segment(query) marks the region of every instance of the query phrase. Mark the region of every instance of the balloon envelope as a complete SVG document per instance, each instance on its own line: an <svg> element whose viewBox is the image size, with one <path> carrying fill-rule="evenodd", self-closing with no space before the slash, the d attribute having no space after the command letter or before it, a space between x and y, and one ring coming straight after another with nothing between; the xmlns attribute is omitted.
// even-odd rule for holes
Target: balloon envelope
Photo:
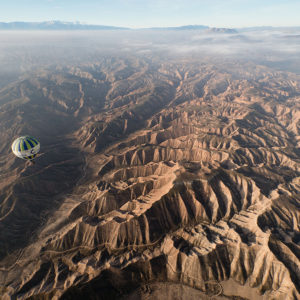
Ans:
<svg viewBox="0 0 300 300"><path fill-rule="evenodd" d="M26 160L30 160L34 159L36 155L39 151L40 149L40 145L39 141L35 138L30 136L23 136L18 138L13 142L12 146L12 150L14 154L18 157Z"/></svg>

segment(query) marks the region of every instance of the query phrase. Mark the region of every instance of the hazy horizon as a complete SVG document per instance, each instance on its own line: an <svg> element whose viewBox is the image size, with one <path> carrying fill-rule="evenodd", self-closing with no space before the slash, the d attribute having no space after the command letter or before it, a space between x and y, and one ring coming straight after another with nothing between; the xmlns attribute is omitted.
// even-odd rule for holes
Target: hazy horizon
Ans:
<svg viewBox="0 0 300 300"><path fill-rule="evenodd" d="M211 27L238 28L242 27L265 26L300 26L299 22L298 11L300 11L300 2L293 0L284 1L280 0L253 1L247 0L240 1L236 0L225 1L217 0L208 1L206 0L151 0L146 2L142 2L137 0L117 0L113 2L105 0L100 2L95 0L88 0L83 3L78 0L72 1L72 6L68 1L48 0L43 1L31 0L26 2L19 0L2 3L0 17L1 22L11 22L17 20L21 20L27 22L40 22L46 20L63 20L67 22L72 22L77 21L89 24L135 28L183 26L186 24L205 24Z"/></svg>
<svg viewBox="0 0 300 300"><path fill-rule="evenodd" d="M50 25L55 23L75 25L92 26L97 26L122 28L130 30L158 29L178 28L191 27L195 26L196 28L201 26L209 28L236 29L236 30L249 29L255 29L253 28L262 29L266 28L275 29L279 28L284 29L300 28L300 24L296 25L284 25L278 26L270 24L268 25L243 26L234 27L232 26L225 26L209 25L201 23L187 23L179 24L172 26L166 26L168 25L163 26L157 23L156 26L148 27L129 27L116 25L112 24L92 23L76 21L69 21L53 19L46 19L41 21L33 21L15 20L6 22L0 21L0 23L11 24L15 23L40 24L46 23ZM1 32L4 29L0 29Z"/></svg>

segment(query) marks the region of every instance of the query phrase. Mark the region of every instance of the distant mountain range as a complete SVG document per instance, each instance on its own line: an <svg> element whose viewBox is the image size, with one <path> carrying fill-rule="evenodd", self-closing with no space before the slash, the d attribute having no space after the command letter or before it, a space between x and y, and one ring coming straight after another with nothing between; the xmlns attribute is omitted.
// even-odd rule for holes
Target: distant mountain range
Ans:
<svg viewBox="0 0 300 300"><path fill-rule="evenodd" d="M48 21L43 22L12 22L6 23L4 22L0 22L0 30L132 30L134 29L123 27L110 26L100 25L92 25L84 24L77 22ZM162 27L142 28L140 29L153 30L174 30L178 31L191 30L204 30L212 32L218 32L233 33L237 32L233 29L223 28L211 28L207 26L203 25L185 25L187 26L171 27Z"/></svg>
<svg viewBox="0 0 300 300"><path fill-rule="evenodd" d="M220 33L235 33L240 32L255 31L276 30L280 28L297 29L299 31L300 27L281 27L263 26L257 27L235 28L216 28L203 25L189 25L174 27L155 27L134 29L126 27L122 27L101 25L97 25L85 24L78 22L66 22L60 21L54 20L56 21L34 22L0 22L0 30L167 30L174 31L197 30L202 30L207 32Z"/></svg>
<svg viewBox="0 0 300 300"><path fill-rule="evenodd" d="M237 33L237 30L228 28L218 28L210 27L203 25L185 25L187 26L171 27L161 27L145 28L148 30L173 30L177 31L192 30L202 30L206 32L223 33Z"/></svg>
<svg viewBox="0 0 300 300"><path fill-rule="evenodd" d="M130 28L120 27L100 25L89 25L76 22L71 22L51 21L47 21L45 22L11 22L7 23L3 22L0 22L0 30L125 30Z"/></svg>

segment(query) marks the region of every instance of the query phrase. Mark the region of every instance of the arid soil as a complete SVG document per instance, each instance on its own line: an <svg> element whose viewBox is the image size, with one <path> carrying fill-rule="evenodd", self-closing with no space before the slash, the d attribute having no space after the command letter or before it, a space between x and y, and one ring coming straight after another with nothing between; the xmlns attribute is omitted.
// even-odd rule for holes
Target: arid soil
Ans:
<svg viewBox="0 0 300 300"><path fill-rule="evenodd" d="M221 62L213 64L185 61L161 61L149 58L99 58L99 63L37 71L25 78L0 89L0 292L3 299L215 299L300 299L300 76L249 63ZM34 166L14 157L10 150L10 144L17 136L30 133L41 141L41 152Z"/></svg>

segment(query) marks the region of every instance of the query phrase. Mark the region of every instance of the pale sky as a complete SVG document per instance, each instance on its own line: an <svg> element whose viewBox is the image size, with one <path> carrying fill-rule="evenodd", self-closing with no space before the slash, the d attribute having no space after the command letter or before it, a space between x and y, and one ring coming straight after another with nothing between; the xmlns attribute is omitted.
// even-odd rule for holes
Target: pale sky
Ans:
<svg viewBox="0 0 300 300"><path fill-rule="evenodd" d="M54 20L67 21L78 21L83 23L92 24L106 25L130 27L134 28L176 26L189 25L205 25L213 27L239 27L262 26L300 26L300 0L0 0L0 22L25 21L37 22Z"/></svg>

